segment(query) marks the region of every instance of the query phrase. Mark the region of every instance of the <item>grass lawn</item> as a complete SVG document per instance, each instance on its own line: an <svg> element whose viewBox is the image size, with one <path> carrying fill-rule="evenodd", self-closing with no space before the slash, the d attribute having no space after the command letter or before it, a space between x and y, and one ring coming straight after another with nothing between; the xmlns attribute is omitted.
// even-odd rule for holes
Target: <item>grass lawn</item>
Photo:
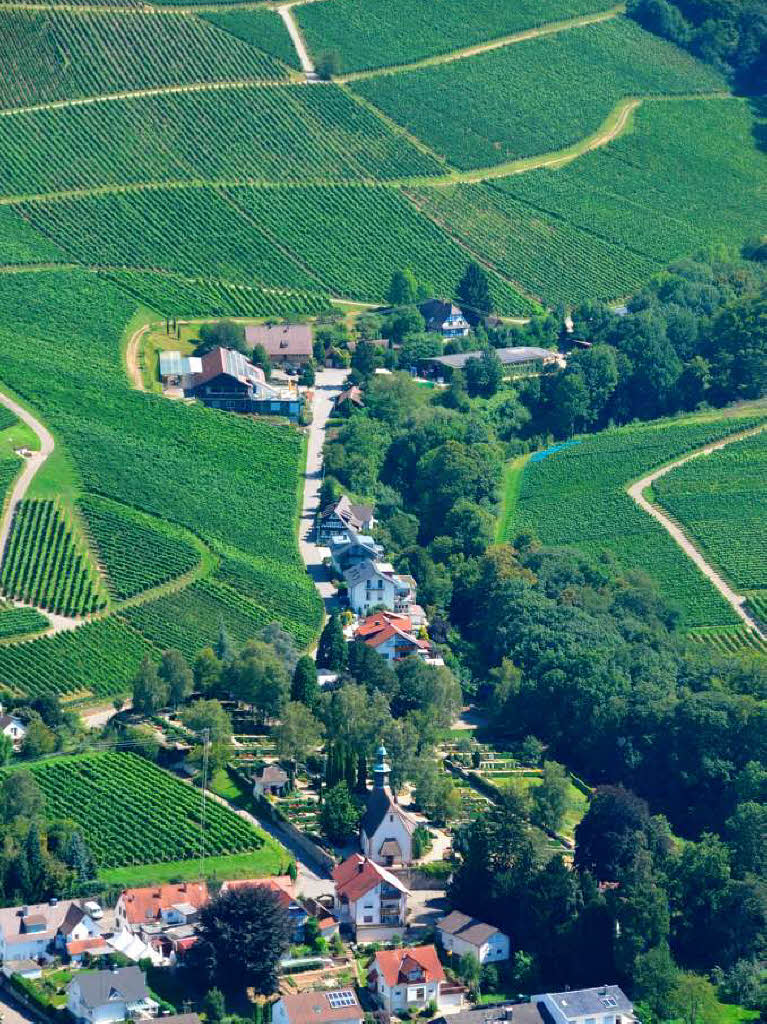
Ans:
<svg viewBox="0 0 767 1024"><path fill-rule="evenodd" d="M529 452L508 462L504 468L502 497L501 508L496 527L496 542L509 541L513 532L515 512L518 498L520 492L524 468L529 456Z"/></svg>
<svg viewBox="0 0 767 1024"><path fill-rule="evenodd" d="M205 879L227 880L241 878L264 877L272 875L286 873L291 858L287 851L275 840L266 835L264 846L256 852L210 857L205 857ZM189 860L141 865L135 865L106 869L99 872L99 880L109 884L123 884L127 887L144 886L180 880L195 880L200 878L200 859Z"/></svg>
<svg viewBox="0 0 767 1024"><path fill-rule="evenodd" d="M249 807L253 801L250 792L232 775L224 767L214 771L210 780L210 790L228 801L236 807Z"/></svg>
<svg viewBox="0 0 767 1024"><path fill-rule="evenodd" d="M569 838L574 838L574 832L576 827L585 815L588 805L587 797L570 782L567 797L567 805L563 822L558 832ZM525 775L517 775L512 778L502 778L497 781L498 786L509 785L518 786L521 790L528 792L541 783L540 777L532 777Z"/></svg>
<svg viewBox="0 0 767 1024"><path fill-rule="evenodd" d="M38 451L40 446L38 436L25 423L18 421L17 423L0 431L0 459L12 456L17 448L27 448L33 451Z"/></svg>

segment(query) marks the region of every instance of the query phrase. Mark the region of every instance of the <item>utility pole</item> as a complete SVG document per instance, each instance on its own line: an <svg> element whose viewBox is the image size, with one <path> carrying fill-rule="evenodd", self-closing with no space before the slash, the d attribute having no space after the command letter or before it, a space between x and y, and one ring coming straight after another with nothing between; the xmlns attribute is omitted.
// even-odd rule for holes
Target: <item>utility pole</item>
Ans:
<svg viewBox="0 0 767 1024"><path fill-rule="evenodd" d="M205 835L209 762L210 729L204 728L201 735L203 746L202 779L202 800L200 834L200 871L201 879L205 878Z"/></svg>

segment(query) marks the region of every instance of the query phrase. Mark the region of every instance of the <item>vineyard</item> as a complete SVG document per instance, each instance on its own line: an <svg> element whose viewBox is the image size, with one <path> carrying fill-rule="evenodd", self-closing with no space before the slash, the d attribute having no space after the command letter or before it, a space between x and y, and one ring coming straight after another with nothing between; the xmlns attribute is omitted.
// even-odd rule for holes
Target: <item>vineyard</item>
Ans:
<svg viewBox="0 0 767 1024"><path fill-rule="evenodd" d="M533 294L544 297L549 301L575 302L588 298L610 299L617 295L627 294L662 265L622 245L599 237L591 232L530 208L492 185L478 184L424 189L408 192L416 206L438 224L448 226L451 233L475 251L481 251L494 267Z"/></svg>
<svg viewBox="0 0 767 1024"><path fill-rule="evenodd" d="M0 601L0 641L13 637L19 637L41 632L49 628L49 623L46 617L36 610L29 608L15 607L11 604Z"/></svg>
<svg viewBox="0 0 767 1024"><path fill-rule="evenodd" d="M656 581L662 594L679 609L684 627L738 625L739 619L711 584L695 567L658 522L639 509L625 491L626 486L649 470L722 437L754 425L754 419L725 419L674 421L614 429L582 438L580 444L567 447L543 459L526 463L510 537L523 530L533 531L544 544L575 546L595 557L608 550L625 570L640 570Z"/></svg>
<svg viewBox="0 0 767 1024"><path fill-rule="evenodd" d="M608 4L593 0L546 0L542 3L531 0L478 0L471 4L471 13L467 16L466 0L440 0L437 28L433 3L429 0L406 0L397 4L387 0L327 0L327 2L300 4L292 10L312 53L317 56L328 51L338 52L340 70L350 71L409 63L430 56L455 50L531 28L605 8Z"/></svg>
<svg viewBox="0 0 767 1024"><path fill-rule="evenodd" d="M352 88L447 158L451 164L464 169L491 165L564 148L595 132L621 98L630 95L658 95L708 92L724 88L721 76L670 44L641 30L634 22L620 18L534 39L444 65L395 74L386 74L354 83Z"/></svg>
<svg viewBox="0 0 767 1024"><path fill-rule="evenodd" d="M23 693L57 692L106 694L126 691L144 653L174 643L179 621L192 622L182 649L214 640L221 614L239 641L250 638L258 627L280 616L284 577L293 596L290 607L302 619L285 624L304 639L315 636L321 605L310 578L301 569L295 536L296 500L304 440L293 428L222 414L130 390L120 362L120 334L136 303L98 276L83 271L0 275L0 348L3 352L3 380L22 396L29 396L70 454L87 492L82 511L86 521L95 508L101 514L115 502L188 529L208 544L224 544L238 556L264 567L257 584L264 593L243 599L222 582L208 581L130 611L145 636L114 615L71 632L0 650L0 684ZM172 566L152 565L150 575L131 580L116 567L129 542L118 537L100 556L123 592L167 576ZM49 373L51 349L65 333L68 345L57 347L57 374ZM108 529L94 520L92 534L97 547ZM180 567L181 550L172 555L174 571ZM139 515L127 525L147 526ZM176 619L187 606L188 619Z"/></svg>
<svg viewBox="0 0 767 1024"><path fill-rule="evenodd" d="M201 846L202 796L198 790L183 783L145 759L131 753L107 752L56 759L30 765L45 796L47 813L50 818L64 818L75 821L100 868L199 858ZM208 800L205 811L204 840L206 853L211 856L260 850L266 840L263 833L228 809Z"/></svg>
<svg viewBox="0 0 767 1024"><path fill-rule="evenodd" d="M229 10L218 12L207 11L200 16L218 28L244 41L277 58L285 64L300 71L300 63L286 27L282 19L275 10L263 9Z"/></svg>
<svg viewBox="0 0 767 1024"><path fill-rule="evenodd" d="M281 317L322 314L329 310L327 295L292 291L266 291L257 287L219 281L185 278L174 274L137 271L112 271L104 276L143 304L167 317L187 315L208 316L270 316Z"/></svg>
<svg viewBox="0 0 767 1024"><path fill-rule="evenodd" d="M162 584L195 568L200 563L200 552L192 543L172 534L168 525L163 530L159 522L130 509L94 495L86 495L81 498L78 505L113 597L121 600Z"/></svg>
<svg viewBox="0 0 767 1024"><path fill-rule="evenodd" d="M313 312L326 303L316 292L363 300L383 300L393 271L404 265L412 266L445 295L453 295L469 257L440 229L420 214L394 188L348 186L242 187L220 191L211 188L163 189L21 205L18 211L40 231L57 242L73 259L109 266L157 267L182 274L216 277L248 286L258 283L276 288L307 289L315 294L306 303ZM180 299L164 298L164 289L177 289L179 280L129 272L109 275L120 285L149 300L159 297L166 309ZM497 310L506 314L527 315L537 308L496 274L489 275ZM277 313L281 305L301 308L301 300L257 293L256 311ZM356 245L348 246L350 229Z"/></svg>
<svg viewBox="0 0 767 1024"><path fill-rule="evenodd" d="M677 520L706 558L738 591L767 589L767 519L765 515L765 481L767 477L767 430L691 461L655 481L653 491L656 501Z"/></svg>
<svg viewBox="0 0 767 1024"><path fill-rule="evenodd" d="M688 633L688 638L698 645L713 649L725 655L747 652L754 652L767 655L767 644L753 631L744 626L734 626L725 628L692 630Z"/></svg>
<svg viewBox="0 0 767 1024"><path fill-rule="evenodd" d="M29 696L56 695L95 695L101 697L128 692L143 656L152 651L148 642L125 623L111 616L84 624L73 630L46 636L32 642L0 646L0 687L16 694Z"/></svg>
<svg viewBox="0 0 767 1024"><path fill-rule="evenodd" d="M190 83L244 80L285 80L287 69L276 59L222 32L206 21L181 15L138 13L134 15L89 12L12 10L5 13L0 24L0 47L9 58L0 87L0 107L26 106L56 100Z"/></svg>
<svg viewBox="0 0 767 1024"><path fill-rule="evenodd" d="M218 637L219 624L223 622L234 644L239 647L254 637L257 631L274 619L255 603L224 584L211 580L202 580L186 588L153 601L126 609L124 614L127 621L159 649L177 648L191 661L202 648L213 645ZM277 582L279 577L273 576L273 581Z"/></svg>
<svg viewBox="0 0 767 1024"><path fill-rule="evenodd" d="M0 265L6 266L20 264L62 261L64 257L60 250L51 242L44 238L8 207L0 207Z"/></svg>
<svg viewBox="0 0 767 1024"><path fill-rule="evenodd" d="M0 584L6 595L65 616L88 615L104 607L106 600L97 571L91 563L89 553L69 515L54 501L21 501L16 510L0 572Z"/></svg>
<svg viewBox="0 0 767 1024"><path fill-rule="evenodd" d="M94 186L149 182L219 181L321 182L329 180L385 180L442 173L443 167L359 104L341 88L329 85L312 90L300 85L266 85L157 95L16 114L0 118L0 189L7 194L46 193ZM76 155L76 159L60 159L63 153Z"/></svg>

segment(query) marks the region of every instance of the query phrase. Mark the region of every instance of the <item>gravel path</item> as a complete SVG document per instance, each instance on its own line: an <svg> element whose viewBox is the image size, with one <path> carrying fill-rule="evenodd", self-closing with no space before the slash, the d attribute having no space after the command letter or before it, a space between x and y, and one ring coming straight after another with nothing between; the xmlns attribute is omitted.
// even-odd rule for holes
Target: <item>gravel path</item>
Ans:
<svg viewBox="0 0 767 1024"><path fill-rule="evenodd" d="M763 425L754 429L738 433L689 454L671 464L654 471L629 487L628 492L632 499L645 511L659 522L704 575L708 578L749 629L756 633L762 640L767 640L764 633L749 615L744 607L745 598L735 593L718 572L709 564L680 527L657 506L651 503L642 494L654 481L693 459L700 457L766 429Z"/></svg>

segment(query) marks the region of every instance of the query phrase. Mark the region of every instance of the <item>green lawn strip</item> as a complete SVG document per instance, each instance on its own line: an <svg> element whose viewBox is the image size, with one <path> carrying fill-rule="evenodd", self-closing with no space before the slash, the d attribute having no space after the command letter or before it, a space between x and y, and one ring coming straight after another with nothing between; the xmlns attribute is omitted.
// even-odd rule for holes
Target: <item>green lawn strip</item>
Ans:
<svg viewBox="0 0 767 1024"><path fill-rule="evenodd" d="M290 855L275 840L267 836L264 846L259 850L252 853L205 857L204 878L219 880L270 876L285 873L290 862ZM179 880L190 880L199 879L201 875L201 862L199 858L187 860L114 868L99 871L99 880L111 885L144 886Z"/></svg>
<svg viewBox="0 0 767 1024"><path fill-rule="evenodd" d="M514 526L514 517L517 501L520 493L524 468L531 454L527 453L508 461L504 468L501 507L496 526L496 533L495 538L497 542L510 541Z"/></svg>

